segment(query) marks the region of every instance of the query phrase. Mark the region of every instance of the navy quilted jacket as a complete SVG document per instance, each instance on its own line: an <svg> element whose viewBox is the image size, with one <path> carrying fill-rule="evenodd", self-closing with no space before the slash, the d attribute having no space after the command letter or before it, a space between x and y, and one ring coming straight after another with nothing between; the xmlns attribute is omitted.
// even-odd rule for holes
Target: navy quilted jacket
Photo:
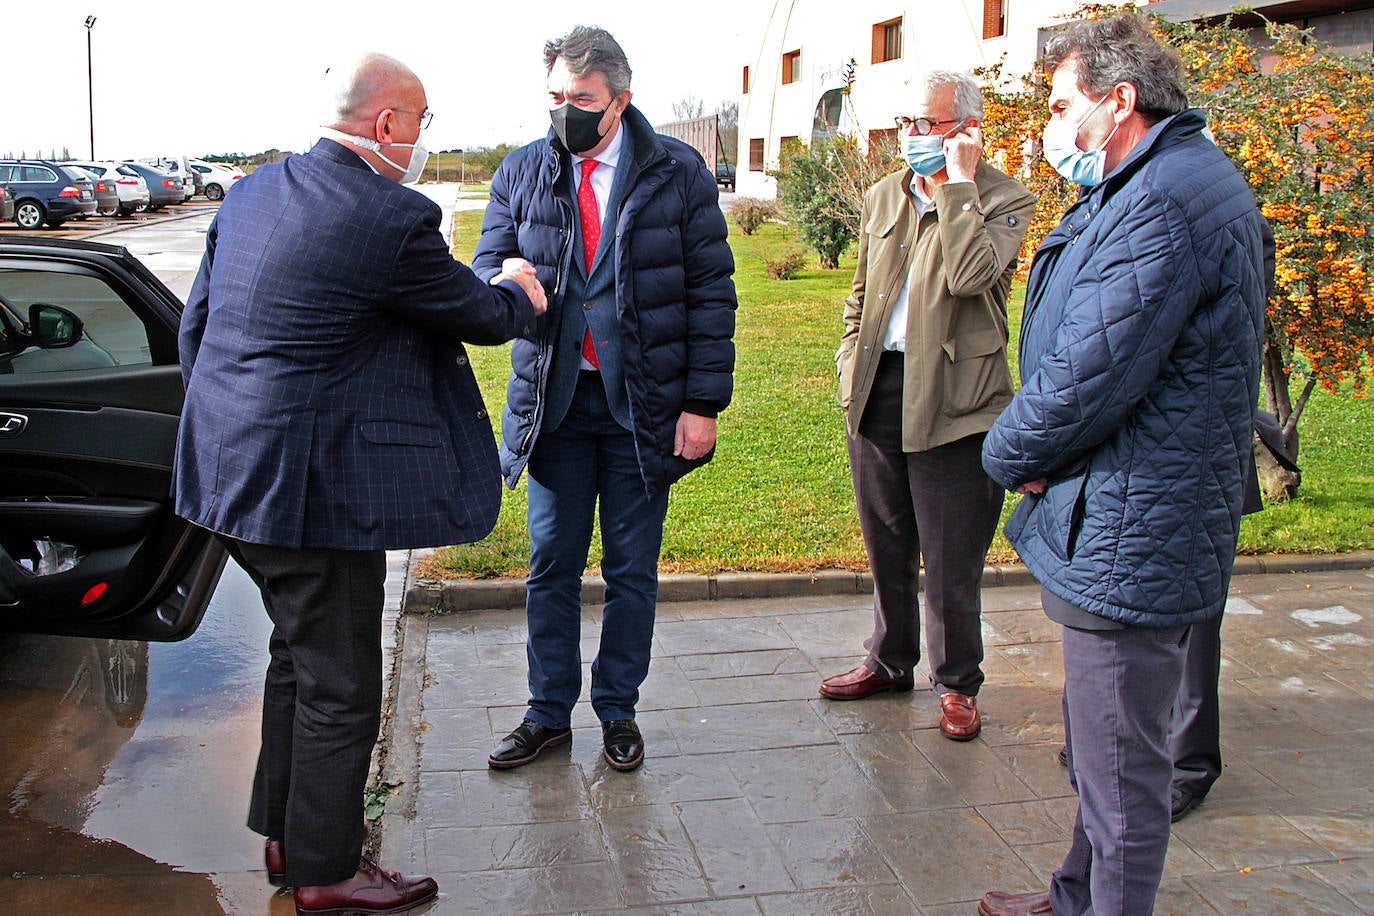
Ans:
<svg viewBox="0 0 1374 916"><path fill-rule="evenodd" d="M657 134L633 105L625 113L621 128L629 130L635 155L620 162L629 171L613 249L624 374L637 453L646 492L653 496L713 455L689 462L672 454L677 421L684 410L711 417L728 405L733 391L734 265L714 179L698 153L684 142ZM552 347L556 341L566 276L573 268L572 221L577 210L564 169L568 154L551 134L508 155L495 174L472 267L484 279L498 274L503 257L522 256L535 265L550 302L531 337L514 341L507 402L502 418L501 464L509 487L515 486L539 434Z"/></svg>
<svg viewBox="0 0 1374 916"><path fill-rule="evenodd" d="M1265 292L1261 218L1248 185L1221 151L1201 133L1206 119L1194 108L1157 123L1101 185L1085 191L1039 247L1031 270L1019 351L1022 388L985 437L984 465L991 477L1008 489L1048 477L1045 495L1024 497L1006 527L1006 534L1034 575L1050 592L1090 613L1132 625L1168 628L1205 620L1221 612L1234 559L1259 380Z"/></svg>

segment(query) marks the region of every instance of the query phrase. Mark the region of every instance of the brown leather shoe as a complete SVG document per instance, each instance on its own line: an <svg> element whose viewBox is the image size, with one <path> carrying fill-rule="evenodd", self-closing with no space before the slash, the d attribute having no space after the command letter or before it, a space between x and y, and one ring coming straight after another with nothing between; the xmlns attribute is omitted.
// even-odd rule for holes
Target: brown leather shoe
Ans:
<svg viewBox="0 0 1374 916"><path fill-rule="evenodd" d="M268 881L271 886L280 887L285 885L286 860L283 839L268 838L265 842L265 861Z"/></svg>
<svg viewBox="0 0 1374 916"><path fill-rule="evenodd" d="M940 727L943 733L952 740L967 741L977 737L981 730L981 717L976 707L976 698L969 696L950 692L940 696L940 704L942 712Z"/></svg>
<svg viewBox="0 0 1374 916"><path fill-rule="evenodd" d="M1042 914L1053 914L1047 891L1018 894L1012 894L996 891L990 891L981 898L978 909L979 916L1042 916Z"/></svg>
<svg viewBox="0 0 1374 916"><path fill-rule="evenodd" d="M915 681L911 678L889 680L871 670L863 663L842 674L823 679L819 689L820 695L835 700L858 700L881 692L905 692L913 689Z"/></svg>
<svg viewBox="0 0 1374 916"><path fill-rule="evenodd" d="M293 892L297 916L341 916L345 914L398 913L409 910L434 898L438 891L437 881L427 876L404 876L384 869L367 856L363 856L356 873L352 878L336 884L295 888Z"/></svg>

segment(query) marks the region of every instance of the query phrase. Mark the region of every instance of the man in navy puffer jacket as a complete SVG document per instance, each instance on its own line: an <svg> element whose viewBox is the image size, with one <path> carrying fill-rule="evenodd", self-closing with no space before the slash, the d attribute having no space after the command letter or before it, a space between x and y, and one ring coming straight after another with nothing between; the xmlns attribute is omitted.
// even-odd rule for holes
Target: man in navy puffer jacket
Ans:
<svg viewBox="0 0 1374 916"><path fill-rule="evenodd" d="M1053 76L1044 146L1047 161L1086 189L1038 249L1030 274L1020 345L1021 389L985 437L984 466L994 480L1024 495L1005 533L1040 582L1046 613L1063 627L1065 729L1079 809L1072 848L1045 895L987 894L981 913L1150 913L1162 871L1170 829L1170 711L1178 691L1189 628L1221 614L1234 557L1259 384L1265 289L1261 217L1247 183L1205 134L1203 113L1186 108L1177 56L1156 42L1138 16L1082 24L1052 40L1045 55Z"/></svg>
<svg viewBox="0 0 1374 916"><path fill-rule="evenodd" d="M713 456L716 417L731 399L734 358L733 261L713 176L695 149L657 133L630 103L630 68L621 47L602 29L579 27L544 47L552 126L549 137L509 154L495 175L473 266L479 276L497 275L504 258L520 256L534 264L549 297L549 309L530 338L515 341L500 450L503 473L512 488L528 466L531 567L527 590L530 704L523 722L497 745L487 761L492 768L512 768L531 762L543 749L570 741L570 716L581 691L581 578L586 566L594 512L599 502L606 588L600 645L592 667L591 704L602 724L605 761L616 770L633 770L643 761L644 743L634 719L639 690L648 670L657 592L657 567L670 484Z"/></svg>

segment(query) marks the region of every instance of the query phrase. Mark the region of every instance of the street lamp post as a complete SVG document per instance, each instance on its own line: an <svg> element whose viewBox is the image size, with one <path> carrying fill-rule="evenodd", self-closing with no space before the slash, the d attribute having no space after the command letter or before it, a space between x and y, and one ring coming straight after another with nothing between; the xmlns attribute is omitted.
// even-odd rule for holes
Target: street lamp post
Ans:
<svg viewBox="0 0 1374 916"><path fill-rule="evenodd" d="M93 101L93 77L91 33L97 18L93 15L87 15L85 22L85 26L87 30L88 60L88 104L90 135L90 158L95 161Z"/></svg>
<svg viewBox="0 0 1374 916"><path fill-rule="evenodd" d="M465 148L457 150L460 154L460 193L463 187L465 183Z"/></svg>

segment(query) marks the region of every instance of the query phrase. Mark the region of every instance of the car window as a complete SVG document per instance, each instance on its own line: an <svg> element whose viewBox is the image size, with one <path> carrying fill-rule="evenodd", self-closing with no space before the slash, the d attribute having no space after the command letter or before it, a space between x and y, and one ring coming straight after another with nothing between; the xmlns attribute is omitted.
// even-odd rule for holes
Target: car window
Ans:
<svg viewBox="0 0 1374 916"><path fill-rule="evenodd" d="M9 181L14 167L6 165L0 165L0 181Z"/></svg>
<svg viewBox="0 0 1374 916"><path fill-rule="evenodd" d="M43 182L53 182L58 180L57 175L51 170L45 167L39 166L27 165L21 167L22 172L20 180L26 181Z"/></svg>
<svg viewBox="0 0 1374 916"><path fill-rule="evenodd" d="M152 365L154 361L145 324L116 291L100 278L79 272L22 268L0 268L0 296L9 313L27 321L31 304L40 303L60 306L74 312L84 324L82 339L74 346L51 351L30 347L16 356L0 359L0 374L65 371L100 368Z"/></svg>

